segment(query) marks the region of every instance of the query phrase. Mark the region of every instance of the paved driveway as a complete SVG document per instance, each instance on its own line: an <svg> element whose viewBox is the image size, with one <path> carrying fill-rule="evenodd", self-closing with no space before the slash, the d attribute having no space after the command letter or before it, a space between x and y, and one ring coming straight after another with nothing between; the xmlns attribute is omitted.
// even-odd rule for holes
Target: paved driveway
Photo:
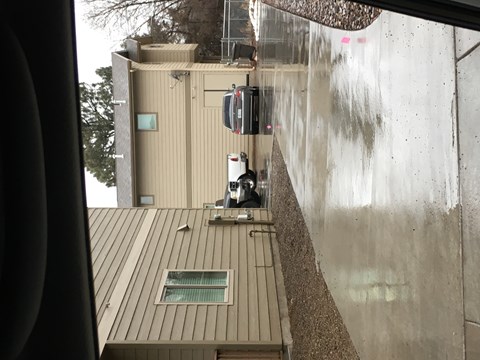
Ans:
<svg viewBox="0 0 480 360"><path fill-rule="evenodd" d="M259 49L258 82L268 95L264 113L266 133L274 133L278 140L316 252L318 267L322 272L361 359L463 359L465 342L469 360L479 355L474 348L480 343L480 90L480 34L385 11L368 29L352 32L328 28L262 5ZM272 135L257 136L257 163L268 169L268 151Z"/></svg>

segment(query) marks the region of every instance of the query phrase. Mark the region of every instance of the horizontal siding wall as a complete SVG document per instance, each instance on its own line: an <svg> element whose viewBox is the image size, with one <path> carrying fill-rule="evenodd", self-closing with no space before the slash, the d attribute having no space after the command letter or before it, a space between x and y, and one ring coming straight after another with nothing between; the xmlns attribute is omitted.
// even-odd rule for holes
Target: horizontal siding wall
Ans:
<svg viewBox="0 0 480 360"><path fill-rule="evenodd" d="M188 207L187 200L186 118L185 107L185 82L176 81L168 76L168 72L162 71L138 71L134 73L135 113L157 113L157 131L136 131L135 142L135 152L136 158L141 160L136 161L136 195L153 195L155 199L154 207Z"/></svg>
<svg viewBox="0 0 480 360"><path fill-rule="evenodd" d="M140 70L149 70L153 71L158 70L181 70L183 69L191 71L203 71L215 73L215 72L226 73L239 73L243 74L252 73L249 69L226 66L225 64L213 63L204 63L182 62L174 61L176 62L154 63L142 63L132 62L132 68Z"/></svg>
<svg viewBox="0 0 480 360"><path fill-rule="evenodd" d="M229 72L248 73L252 73L253 69L254 68L242 68L220 63L195 63L191 65L191 70L198 71L210 71Z"/></svg>
<svg viewBox="0 0 480 360"><path fill-rule="evenodd" d="M132 62L132 68L136 70L148 71L169 70L181 70L189 68L189 63L185 62L172 62L157 64L148 64Z"/></svg>
<svg viewBox="0 0 480 360"><path fill-rule="evenodd" d="M150 44L148 45L142 45L142 62L150 62L154 63L165 62L194 62L194 51L198 46L195 44ZM159 45L162 47L157 47Z"/></svg>
<svg viewBox="0 0 480 360"><path fill-rule="evenodd" d="M124 342L149 342L164 341L168 344L185 341L203 343L207 341L226 343L252 342L262 344L281 344L281 332L272 256L268 234L258 234L254 237L249 237L248 232L253 229L261 229L262 225L209 226L205 223L218 211L183 209L157 210L137 262L134 269L109 334L107 344L120 344ZM234 295L233 305L184 305L178 304L154 305L163 269L217 269L234 270L232 286ZM138 209L115 209L103 215L104 210L93 211L90 217L97 216L90 226L105 230L115 217L134 238L141 221L136 214L143 211ZM104 230L105 237L97 233L96 244L114 252L116 257L122 257L127 252L115 250L118 246L107 246L111 241ZM114 271L118 273L122 269L113 269L104 260L96 269L95 273ZM254 210L255 219L269 220L268 210ZM218 210L222 216L236 216L241 210ZM175 230L183 224L188 224L191 230L184 232ZM130 244L133 240L125 236L118 241ZM105 295L99 304L110 301ZM111 286L116 286L114 276ZM106 252L105 257L114 257ZM129 249L126 245L120 249Z"/></svg>
<svg viewBox="0 0 480 360"><path fill-rule="evenodd" d="M245 151L253 160L253 136L236 135L223 126L222 106L214 107L205 107L204 94L203 90L206 85L204 81L206 74L227 75L248 74L244 69L242 73L238 71L218 71L226 66L219 64L195 64L196 68L203 71L191 71L191 84L195 91L192 95L191 108L192 119L191 130L193 135L191 144L192 154L192 172L197 179L209 179L204 183L200 181L192 182L192 207L202 207L204 203L211 203L223 198L227 182L226 158L228 153ZM214 73L206 70L216 70Z"/></svg>

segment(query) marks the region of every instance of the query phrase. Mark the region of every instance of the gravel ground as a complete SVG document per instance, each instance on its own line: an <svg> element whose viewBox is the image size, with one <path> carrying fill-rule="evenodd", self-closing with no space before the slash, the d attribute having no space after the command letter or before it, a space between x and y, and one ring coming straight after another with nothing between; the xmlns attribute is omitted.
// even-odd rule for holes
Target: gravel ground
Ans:
<svg viewBox="0 0 480 360"><path fill-rule="evenodd" d="M312 243L288 175L284 161L276 139L274 137L272 153L272 169L271 180L272 186L271 209L275 226L281 260L282 272L284 276L284 280L293 345L293 360L317 360L324 359L335 360L339 359L344 360L359 359L345 326L321 273L316 272L315 257Z"/></svg>
<svg viewBox="0 0 480 360"><path fill-rule="evenodd" d="M347 30L359 30L371 24L381 12L381 9L344 0L262 0L262 2L272 6L302 17L331 27L341 28Z"/></svg>
<svg viewBox="0 0 480 360"><path fill-rule="evenodd" d="M293 359L298 360L315 360L319 359L342 360L359 359L350 337L323 277L316 269L313 245L296 198L277 140L274 137L272 153L272 173L270 178L272 183L271 208L277 234L286 293L293 345ZM359 30L371 24L382 13L380 9L343 0L261 0L262 2L293 14L328 26L349 30Z"/></svg>

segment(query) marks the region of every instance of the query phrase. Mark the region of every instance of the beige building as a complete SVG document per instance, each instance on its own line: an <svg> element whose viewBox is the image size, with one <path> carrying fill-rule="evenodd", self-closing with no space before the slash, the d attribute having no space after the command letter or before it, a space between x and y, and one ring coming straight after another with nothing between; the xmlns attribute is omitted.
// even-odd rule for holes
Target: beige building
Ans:
<svg viewBox="0 0 480 360"><path fill-rule="evenodd" d="M213 203L224 196L227 181L226 174L226 153L244 151L253 158L253 137L234 135L224 127L222 121L222 96L233 84L240 85L248 84L253 69L209 61L200 58L197 44L152 44L149 39L135 40L131 39L126 42L126 51L112 53L113 87L115 110L117 197L119 207L139 206L175 208L203 207L204 203Z"/></svg>
<svg viewBox="0 0 480 360"><path fill-rule="evenodd" d="M140 359L189 360L240 359L281 359L284 347L291 344L282 278L274 232L257 232L257 230L273 231L270 212L265 209L253 209L253 219L247 224L209 224L217 213L229 222L243 212L238 209L213 210L195 209L91 208L89 212L91 247L99 341L102 359Z"/></svg>

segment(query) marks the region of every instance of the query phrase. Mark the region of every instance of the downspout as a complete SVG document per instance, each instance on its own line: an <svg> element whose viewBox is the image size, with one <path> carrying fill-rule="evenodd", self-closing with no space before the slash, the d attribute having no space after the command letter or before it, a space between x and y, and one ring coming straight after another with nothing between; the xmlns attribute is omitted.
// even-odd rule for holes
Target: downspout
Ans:
<svg viewBox="0 0 480 360"><path fill-rule="evenodd" d="M130 60L128 64L128 69L129 73L128 80L129 97L130 127L131 159L130 158L131 164L131 195L132 199L131 204L134 207L138 206L137 202L136 177L136 151L135 153L136 145L135 117L135 111L134 113L135 106L133 92L133 83L134 73L137 69L132 69L132 61Z"/></svg>

